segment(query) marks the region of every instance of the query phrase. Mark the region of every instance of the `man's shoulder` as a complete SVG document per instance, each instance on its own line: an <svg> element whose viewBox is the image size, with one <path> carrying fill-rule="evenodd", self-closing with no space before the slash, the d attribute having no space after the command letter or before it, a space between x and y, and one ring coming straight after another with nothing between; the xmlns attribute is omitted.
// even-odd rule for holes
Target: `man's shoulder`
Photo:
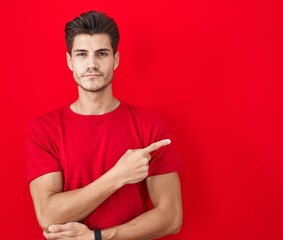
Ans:
<svg viewBox="0 0 283 240"><path fill-rule="evenodd" d="M31 120L31 126L38 125L40 126L56 124L56 122L60 121L60 120L65 113L66 115L67 106L63 106L63 107L58 108L42 114L38 116Z"/></svg>
<svg viewBox="0 0 283 240"><path fill-rule="evenodd" d="M144 107L142 107L126 103L123 103L125 107L130 114L139 118L140 119L146 119L147 121L151 120L155 121L154 120L160 119L159 118L158 114L154 113L153 111L149 110Z"/></svg>
<svg viewBox="0 0 283 240"><path fill-rule="evenodd" d="M130 121L134 122L137 126L142 126L150 129L153 127L160 127L165 125L163 124L165 124L160 116L155 112L146 108L147 107L142 107L129 104L125 104L125 107L129 117Z"/></svg>

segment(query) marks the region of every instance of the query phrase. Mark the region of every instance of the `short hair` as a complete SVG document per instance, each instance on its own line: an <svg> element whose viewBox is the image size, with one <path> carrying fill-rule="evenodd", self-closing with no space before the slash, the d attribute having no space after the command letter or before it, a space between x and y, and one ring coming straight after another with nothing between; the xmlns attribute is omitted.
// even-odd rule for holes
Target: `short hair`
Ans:
<svg viewBox="0 0 283 240"><path fill-rule="evenodd" d="M90 35L103 33L107 34L110 38L112 48L114 55L117 51L118 45L120 38L119 31L118 27L113 18L108 17L105 13L94 11L88 11L90 12L83 13L79 16L68 22L65 27L65 38L67 46L68 52L71 56L72 47L73 49L74 38L78 35L82 34L86 34Z"/></svg>

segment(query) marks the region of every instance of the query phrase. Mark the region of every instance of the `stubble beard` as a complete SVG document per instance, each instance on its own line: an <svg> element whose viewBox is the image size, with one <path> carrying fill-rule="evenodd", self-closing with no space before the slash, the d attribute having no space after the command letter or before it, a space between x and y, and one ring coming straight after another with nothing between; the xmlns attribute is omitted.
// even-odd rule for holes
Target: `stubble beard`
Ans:
<svg viewBox="0 0 283 240"><path fill-rule="evenodd" d="M104 90L112 83L112 79L108 82L107 82L103 85L98 87L94 86L90 87L89 88L85 87L77 81L75 79L76 84L82 89L87 92L96 93L102 92Z"/></svg>

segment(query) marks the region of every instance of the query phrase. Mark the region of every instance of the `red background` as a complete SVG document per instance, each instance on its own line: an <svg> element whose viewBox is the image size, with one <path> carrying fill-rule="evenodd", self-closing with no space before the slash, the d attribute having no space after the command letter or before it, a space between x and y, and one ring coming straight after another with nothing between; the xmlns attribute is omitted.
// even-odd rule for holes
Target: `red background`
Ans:
<svg viewBox="0 0 283 240"><path fill-rule="evenodd" d="M142 1L101 1L58 1L10 1L2 4L1 21L1 87L0 91L1 115L1 197L1 239L39 239L41 231L37 224L27 184L26 159L27 128L31 119L38 115L74 101L77 90L65 62L64 24L82 12L93 9L104 11L117 20L121 35L121 62L114 79L114 91L117 98L159 113L167 124L182 162L181 176L184 208L184 223L179 235L164 239L201 240L253 239L260 240L283 240L283 206L283 161L282 96L283 32L282 1L261 1L251 0L243 1L207 0L189 1L185 0L165 1L146 0Z"/></svg>

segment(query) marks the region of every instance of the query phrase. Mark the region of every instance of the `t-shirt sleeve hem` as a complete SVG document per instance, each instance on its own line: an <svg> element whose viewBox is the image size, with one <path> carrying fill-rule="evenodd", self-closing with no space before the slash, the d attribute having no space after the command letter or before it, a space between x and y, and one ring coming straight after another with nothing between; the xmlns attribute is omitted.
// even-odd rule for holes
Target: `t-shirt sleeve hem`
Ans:
<svg viewBox="0 0 283 240"><path fill-rule="evenodd" d="M159 175L167 174L169 173L178 172L180 168L180 166L179 166L175 168L161 170L153 172L149 172L148 177Z"/></svg>
<svg viewBox="0 0 283 240"><path fill-rule="evenodd" d="M54 167L52 168L48 168L40 171L35 174L32 174L28 176L28 183L29 183L37 178L49 173L55 172L59 172L62 171L60 167L54 168Z"/></svg>

